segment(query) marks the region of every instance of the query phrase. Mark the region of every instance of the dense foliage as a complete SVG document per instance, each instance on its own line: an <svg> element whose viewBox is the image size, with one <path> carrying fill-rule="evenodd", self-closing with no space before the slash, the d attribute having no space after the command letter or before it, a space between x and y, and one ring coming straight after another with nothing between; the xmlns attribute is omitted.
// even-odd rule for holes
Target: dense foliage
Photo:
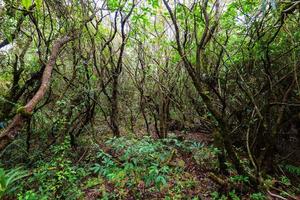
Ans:
<svg viewBox="0 0 300 200"><path fill-rule="evenodd" d="M300 87L299 83L300 53L300 1L295 0L122 0L0 0L0 198L9 199L231 199L300 199Z"/></svg>

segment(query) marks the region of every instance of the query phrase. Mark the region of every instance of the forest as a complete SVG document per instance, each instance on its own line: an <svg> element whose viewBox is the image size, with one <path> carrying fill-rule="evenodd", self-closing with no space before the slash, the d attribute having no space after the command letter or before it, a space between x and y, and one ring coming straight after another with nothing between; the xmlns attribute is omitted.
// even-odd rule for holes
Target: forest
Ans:
<svg viewBox="0 0 300 200"><path fill-rule="evenodd" d="M300 200L300 6L300 0L0 0L0 200L82 200L111 199L218 200Z"/></svg>

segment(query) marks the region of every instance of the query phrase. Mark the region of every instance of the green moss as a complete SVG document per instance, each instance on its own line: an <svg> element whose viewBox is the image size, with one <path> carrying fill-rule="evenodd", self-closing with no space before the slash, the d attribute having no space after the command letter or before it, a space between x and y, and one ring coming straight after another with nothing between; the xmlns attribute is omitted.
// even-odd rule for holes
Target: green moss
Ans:
<svg viewBox="0 0 300 200"><path fill-rule="evenodd" d="M23 116L27 117L31 117L32 116L32 112L27 112L25 108L25 106L21 106L17 108L16 112L17 114L21 114Z"/></svg>

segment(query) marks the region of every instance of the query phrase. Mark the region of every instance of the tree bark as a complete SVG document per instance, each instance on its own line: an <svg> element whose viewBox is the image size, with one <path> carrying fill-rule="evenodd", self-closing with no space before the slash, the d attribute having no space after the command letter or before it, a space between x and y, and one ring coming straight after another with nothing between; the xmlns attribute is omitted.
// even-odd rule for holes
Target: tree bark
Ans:
<svg viewBox="0 0 300 200"><path fill-rule="evenodd" d="M52 48L52 51L49 59L43 72L41 83L41 84L38 90L31 100L22 108L19 110L11 122L8 126L0 135L0 151L2 151L9 144L13 141L15 137L16 137L23 127L27 118L30 117L31 114L38 103L42 100L45 95L50 83L52 71L60 51L63 46L63 45L76 38L73 36L65 36L55 41L55 42Z"/></svg>
<svg viewBox="0 0 300 200"><path fill-rule="evenodd" d="M119 114L118 105L118 89L119 85L118 78L119 74L113 77L112 95L111 100L111 116L110 120L111 122L111 126L114 136L119 137L120 135L120 133L118 121Z"/></svg>

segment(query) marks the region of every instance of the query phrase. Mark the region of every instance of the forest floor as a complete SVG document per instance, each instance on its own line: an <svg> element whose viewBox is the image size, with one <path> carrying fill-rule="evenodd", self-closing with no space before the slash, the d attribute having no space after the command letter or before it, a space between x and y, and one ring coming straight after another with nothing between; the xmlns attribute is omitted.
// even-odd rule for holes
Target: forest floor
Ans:
<svg viewBox="0 0 300 200"><path fill-rule="evenodd" d="M255 192L246 186L248 181L247 177L241 177L231 170L229 177L223 176L217 173L217 162L216 155L219 151L213 145L213 139L211 134L196 132L191 132L183 133L176 130L169 138L165 139L159 146L167 145L172 155L157 165L168 166L169 170L165 175L166 183L159 186L157 190L152 189L156 184L156 180L151 184L146 186L145 180L138 182L135 189L126 188L124 199L202 199L204 200L219 199L223 200L228 199L252 199L256 200L263 199L276 199L277 191L273 191L267 195L260 192ZM104 142L99 145L102 150L120 163L126 168L126 164L129 160L118 159L129 153L127 148L123 148L119 149L114 142L108 145ZM97 199L102 195L99 191L97 187L85 190L85 199ZM109 180L105 180L104 183L105 190L112 194L120 193L120 188ZM132 148L137 149L139 153L143 152L143 148L148 146L142 142L145 138L135 140L142 143L142 145L133 145ZM141 165L146 164L148 157L152 157L150 150L150 154L142 154L140 158ZM151 174L151 170L145 169L141 175L147 177L147 173ZM290 196L294 198L285 198L288 199L299 199L295 196ZM156 141L149 139L154 144L150 144L155 146ZM136 197L136 188L140 194ZM133 140L126 138L127 142ZM160 177L159 172L156 177ZM278 195L278 200L282 196ZM147 167L151 169L152 165ZM162 153L157 149L159 154ZM235 188L230 185L234 184ZM159 160L156 156L156 161ZM181 168L178 172L178 167ZM136 174L134 176L140 176Z"/></svg>
<svg viewBox="0 0 300 200"><path fill-rule="evenodd" d="M164 165L174 168L178 167L179 164L182 169L181 174L187 179L192 179L196 184L189 188L185 188L180 192L185 195L179 198L173 197L174 199L189 198L193 197L196 199L211 199L211 193L215 191L218 187L214 181L209 178L210 174L209 170L201 168L200 166L193 157L193 153L185 150L179 147L172 149L172 154ZM165 199L169 191L168 190L176 185L176 179L172 179L170 176L167 187L163 187L156 191L149 190L150 186L146 187L145 183L141 182L138 185L138 187L142 193L141 199ZM212 141L212 137L208 134L198 132L194 133L190 132L190 133L183 134L178 131L173 133L174 141L172 142L191 141L196 143L202 144L206 146L211 145ZM106 153L111 156L119 162L123 162L118 159L119 158L126 153L125 149L119 150L119 151L115 149L115 146L105 145L105 141L98 144L101 149ZM85 191L85 199L97 199L101 194L97 188L90 188ZM110 193L118 192L118 188L113 185L110 181L105 181L105 186L106 190ZM135 195L132 194L128 196L127 195L126 199L136 199ZM176 139L174 138L180 138L180 141ZM129 195L132 192L128 191Z"/></svg>
<svg viewBox="0 0 300 200"><path fill-rule="evenodd" d="M18 182L10 193L6 194L4 199L32 200L49 199L83 199L87 200L100 199L173 199L201 199L205 200L248 199L254 200L275 199L273 195L278 195L286 199L299 199L295 193L291 194L292 185L287 178L280 191L271 191L271 195L262 191L256 192L248 187L248 177L239 176L228 162L229 176L223 176L218 173L218 164L217 159L218 149L213 146L211 135L197 132L190 133L174 132L165 139L157 139L147 136L139 137L131 136L116 138L103 136L99 138L81 138L80 143L77 148L71 148L68 137L60 144L54 145L45 152L33 151L21 167L30 173ZM277 182L274 178L270 177L269 184ZM247 159L241 161L246 165Z"/></svg>

